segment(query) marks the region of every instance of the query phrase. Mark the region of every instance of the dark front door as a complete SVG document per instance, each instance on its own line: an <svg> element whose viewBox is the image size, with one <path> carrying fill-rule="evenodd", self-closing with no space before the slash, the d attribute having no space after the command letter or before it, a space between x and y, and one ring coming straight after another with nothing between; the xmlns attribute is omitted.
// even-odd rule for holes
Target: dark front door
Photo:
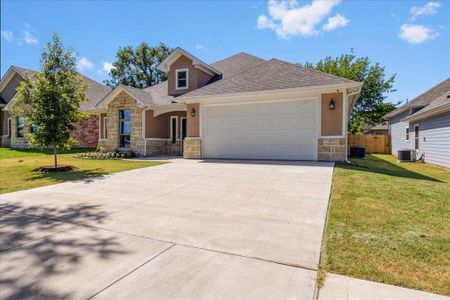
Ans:
<svg viewBox="0 0 450 300"><path fill-rule="evenodd" d="M419 125L415 125L414 129L415 135L415 150L419 150Z"/></svg>

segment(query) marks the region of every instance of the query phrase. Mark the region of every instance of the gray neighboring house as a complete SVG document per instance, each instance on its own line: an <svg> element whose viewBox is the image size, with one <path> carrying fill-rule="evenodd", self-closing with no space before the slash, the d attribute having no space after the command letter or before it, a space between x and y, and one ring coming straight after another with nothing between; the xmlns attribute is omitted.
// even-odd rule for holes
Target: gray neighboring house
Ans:
<svg viewBox="0 0 450 300"><path fill-rule="evenodd" d="M450 168L450 78L447 79L415 98L411 101L393 111L385 116L389 123L389 131L391 135L391 153L397 156L397 151L405 149L417 150L419 155L423 155L425 162L434 164Z"/></svg>

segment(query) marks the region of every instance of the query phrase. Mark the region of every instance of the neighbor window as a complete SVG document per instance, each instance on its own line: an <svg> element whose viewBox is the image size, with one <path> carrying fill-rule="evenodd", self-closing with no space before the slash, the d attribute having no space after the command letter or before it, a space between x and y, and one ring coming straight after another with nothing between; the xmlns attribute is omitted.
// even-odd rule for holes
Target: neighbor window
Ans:
<svg viewBox="0 0 450 300"><path fill-rule="evenodd" d="M187 89L188 87L188 69L180 69L176 70L176 89Z"/></svg>
<svg viewBox="0 0 450 300"><path fill-rule="evenodd" d="M131 112L128 108L124 110L120 110L119 113L119 144L121 148L129 148L130 146L131 123Z"/></svg>
<svg viewBox="0 0 450 300"><path fill-rule="evenodd" d="M11 118L8 118L8 138L11 138Z"/></svg>
<svg viewBox="0 0 450 300"><path fill-rule="evenodd" d="M24 133L25 121L24 117L17 117L16 122L16 129L17 129L16 133L16 137L24 137Z"/></svg>
<svg viewBox="0 0 450 300"><path fill-rule="evenodd" d="M405 130L405 140L408 141L409 141L409 127L406 127Z"/></svg>

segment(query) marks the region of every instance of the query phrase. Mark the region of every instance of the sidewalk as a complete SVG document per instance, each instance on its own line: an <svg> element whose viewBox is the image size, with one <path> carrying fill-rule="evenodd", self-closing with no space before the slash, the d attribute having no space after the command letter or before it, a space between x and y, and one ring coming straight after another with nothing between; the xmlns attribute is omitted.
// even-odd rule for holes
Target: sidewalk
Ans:
<svg viewBox="0 0 450 300"><path fill-rule="evenodd" d="M346 299L351 300L362 299L366 300L395 299L416 300L414 299L427 300L449 300L449 297L443 296L421 291L379 283L363 280L335 274L327 274L325 284L323 288L319 290L318 300L332 300L330 299L342 300Z"/></svg>

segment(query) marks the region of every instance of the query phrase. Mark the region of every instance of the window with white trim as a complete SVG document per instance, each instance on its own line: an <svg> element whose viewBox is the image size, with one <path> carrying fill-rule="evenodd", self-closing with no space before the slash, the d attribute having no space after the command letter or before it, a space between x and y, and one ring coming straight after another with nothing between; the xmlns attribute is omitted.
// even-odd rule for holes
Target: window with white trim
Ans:
<svg viewBox="0 0 450 300"><path fill-rule="evenodd" d="M8 124L7 122L8 126L7 130L8 136L8 138L11 138L11 125L12 119L10 118L8 118Z"/></svg>
<svg viewBox="0 0 450 300"><path fill-rule="evenodd" d="M25 119L24 117L17 117L16 120L16 137L21 138L19 137L24 137Z"/></svg>
<svg viewBox="0 0 450 300"><path fill-rule="evenodd" d="M188 69L177 69L176 72L176 88L177 90L184 89L188 89Z"/></svg>

